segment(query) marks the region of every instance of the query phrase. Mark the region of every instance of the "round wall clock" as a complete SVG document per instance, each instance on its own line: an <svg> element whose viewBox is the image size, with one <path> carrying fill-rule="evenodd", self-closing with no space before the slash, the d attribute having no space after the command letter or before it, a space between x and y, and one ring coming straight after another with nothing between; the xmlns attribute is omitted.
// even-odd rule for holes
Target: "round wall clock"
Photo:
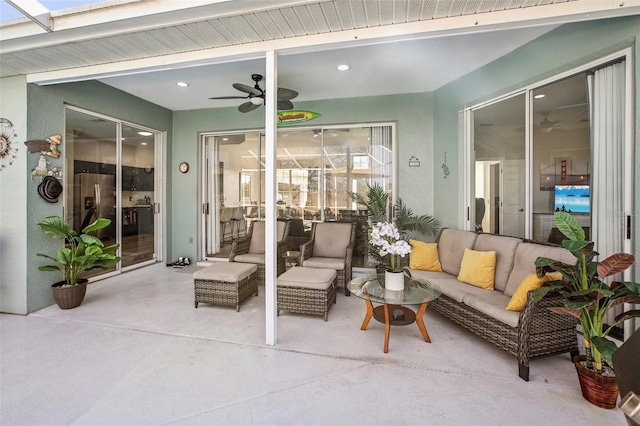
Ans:
<svg viewBox="0 0 640 426"><path fill-rule="evenodd" d="M187 173L189 170L189 164L186 162L181 162L179 165L179 171L182 173Z"/></svg>

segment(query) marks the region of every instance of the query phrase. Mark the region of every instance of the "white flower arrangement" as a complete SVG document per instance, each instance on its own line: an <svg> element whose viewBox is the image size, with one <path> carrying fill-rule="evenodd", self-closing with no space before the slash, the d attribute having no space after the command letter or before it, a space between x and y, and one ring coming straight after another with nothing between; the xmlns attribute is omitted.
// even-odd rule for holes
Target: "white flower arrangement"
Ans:
<svg viewBox="0 0 640 426"><path fill-rule="evenodd" d="M399 231L395 224L386 222L378 222L372 228L370 234L370 242L372 246L379 247L377 250L383 261L383 265L387 271L394 272L402 272L404 268L403 263L401 259L408 255L411 251L411 247L409 243L401 238Z"/></svg>

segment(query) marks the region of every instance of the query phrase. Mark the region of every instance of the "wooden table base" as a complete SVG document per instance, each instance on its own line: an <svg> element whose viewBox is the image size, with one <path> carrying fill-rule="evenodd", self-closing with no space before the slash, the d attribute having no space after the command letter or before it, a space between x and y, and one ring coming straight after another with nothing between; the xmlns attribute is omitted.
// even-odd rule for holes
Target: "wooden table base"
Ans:
<svg viewBox="0 0 640 426"><path fill-rule="evenodd" d="M366 330L366 329L372 317L380 322L385 324L385 330L384 353L388 353L388 345L391 325L407 325L416 322L417 325L426 343L431 343L431 341L424 323L423 317L429 303L422 303L416 314L410 309L401 305L385 304L374 308L371 300L365 300L367 311L360 330Z"/></svg>

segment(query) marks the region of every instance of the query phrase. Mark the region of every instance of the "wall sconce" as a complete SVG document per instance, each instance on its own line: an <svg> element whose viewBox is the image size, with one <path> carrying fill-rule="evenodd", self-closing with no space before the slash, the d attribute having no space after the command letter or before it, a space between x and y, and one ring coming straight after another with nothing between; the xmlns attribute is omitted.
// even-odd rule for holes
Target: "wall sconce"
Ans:
<svg viewBox="0 0 640 426"><path fill-rule="evenodd" d="M450 171L446 163L447 163L447 159L446 158L447 152L445 152L444 155L444 162L441 166L442 170L443 168L444 178L446 178L450 173Z"/></svg>
<svg viewBox="0 0 640 426"><path fill-rule="evenodd" d="M411 156L409 160L409 167L420 167L420 162L418 158L414 156Z"/></svg>

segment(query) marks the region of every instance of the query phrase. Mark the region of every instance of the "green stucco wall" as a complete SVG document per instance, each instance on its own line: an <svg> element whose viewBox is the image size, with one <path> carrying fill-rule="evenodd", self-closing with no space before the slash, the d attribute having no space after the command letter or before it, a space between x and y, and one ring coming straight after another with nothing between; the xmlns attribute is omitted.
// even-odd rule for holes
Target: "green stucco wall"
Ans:
<svg viewBox="0 0 640 426"><path fill-rule="evenodd" d="M24 174L28 155L23 144L27 130L27 85L25 76L0 78L0 117L10 121L12 126L5 124L0 126L3 134L11 139L11 155L0 160L0 311L22 314L27 314L26 272L28 263L27 258L27 204L27 188L28 182Z"/></svg>
<svg viewBox="0 0 640 426"><path fill-rule="evenodd" d="M509 54L437 90L434 94L434 141L435 159L442 158L444 151L448 152L448 158L456 168L462 167L457 114L464 108L488 100L568 71L578 68L629 47L632 53L633 87L627 88L634 96L631 116L634 121L634 163L635 167L632 224L634 246L632 251L636 259L640 258L640 234L638 213L640 209L640 174L637 167L640 162L640 79L640 49L637 42L640 35L640 16L628 17L564 25L544 35ZM463 184L454 170L450 180L438 181L434 188L435 206L435 217L444 218L443 226L461 227L455 215L445 215L449 211L458 211L462 208L458 199L459 189ZM635 281L640 280L640 268L635 267ZM636 329L640 323L636 321Z"/></svg>
<svg viewBox="0 0 640 426"><path fill-rule="evenodd" d="M636 70L639 64L636 39L640 33L640 16L563 25L503 57L436 90L434 94L434 158L441 160L447 151L447 160L452 170L451 176L445 180L438 179L434 191L436 217L445 217L444 226L461 227L457 215L445 214L452 211L458 212L462 207L457 196L463 185L459 178L461 155L459 141L462 137L459 133L458 112L465 108L497 97L584 65L621 50L629 47L633 49ZM635 135L640 134L639 112L640 108L640 94L635 90ZM638 211L639 193L636 183L635 211ZM634 87L638 87L639 78L636 72ZM640 158L636 149L636 161ZM639 141L636 135L636 147Z"/></svg>
<svg viewBox="0 0 640 426"><path fill-rule="evenodd" d="M172 111L163 108L96 81L82 82L47 86L27 85L27 115L28 131L25 139L39 139L56 134L64 134L64 108L67 104L112 117L169 133L163 149L170 149L172 130ZM37 164L38 154L28 154L26 163L22 165L22 177L26 183L26 202L29 207L26 218L27 234L26 267L26 283L17 283L13 285L24 285L26 289L27 311L32 312L52 304L53 298L50 286L53 282L58 281L59 277L50 272L46 273L37 270L41 260L35 256L39 252L52 253L59 247L59 243L44 236L37 224L45 216L63 214L63 203L46 203L37 193L39 178L31 180L30 171ZM61 159L52 159L49 168L64 166L64 143L61 148L62 154Z"/></svg>
<svg viewBox="0 0 640 426"><path fill-rule="evenodd" d="M433 193L427 189L433 186L432 156L433 126L432 97L429 93L312 101L295 103L295 108L317 112L322 115L303 126L342 125L384 122L392 122L396 124L397 151L394 156L397 163L397 182L398 194L417 214L433 214ZM176 170L180 162L187 161L193 166L188 174L173 173L172 179L173 194L172 203L173 219L171 223L173 257L182 256L197 258L197 238L200 234L200 210L198 202L200 172L199 167L200 142L199 137L200 132L264 129L264 108L245 114L239 113L236 108L218 108L202 110L178 111L174 113L174 143L170 168ZM421 159L421 167L408 168L408 160L412 155ZM195 239L193 244L187 243L192 235Z"/></svg>

